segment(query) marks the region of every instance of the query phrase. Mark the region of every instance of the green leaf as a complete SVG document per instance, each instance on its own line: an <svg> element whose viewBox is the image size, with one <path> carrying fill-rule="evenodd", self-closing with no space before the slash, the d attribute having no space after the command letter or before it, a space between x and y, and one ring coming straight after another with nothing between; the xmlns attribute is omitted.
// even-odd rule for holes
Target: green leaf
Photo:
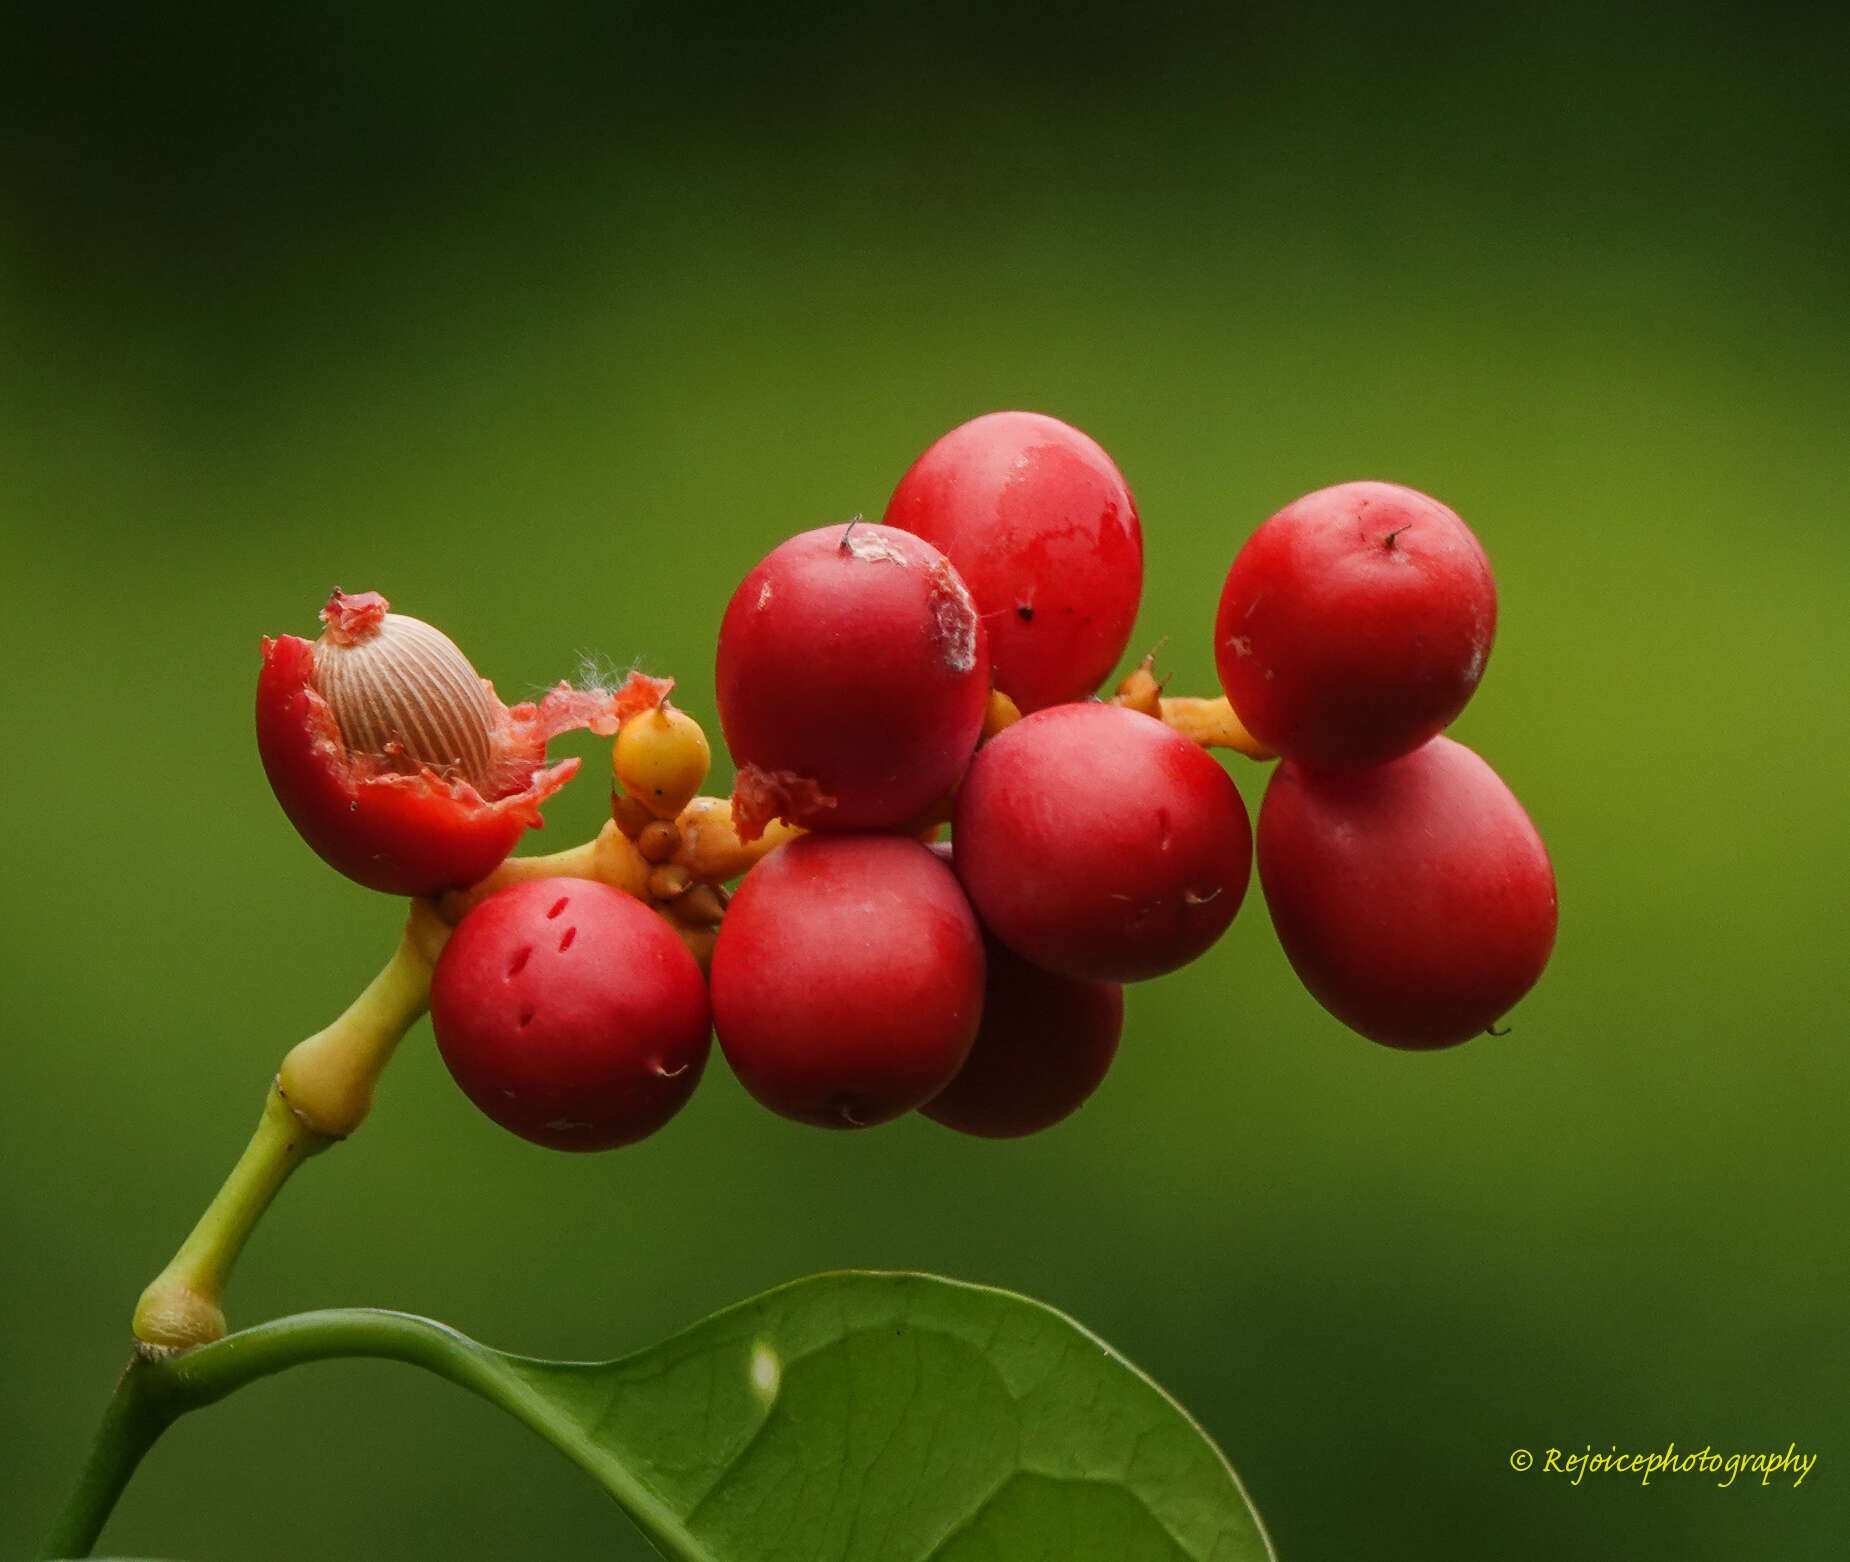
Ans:
<svg viewBox="0 0 1850 1562"><path fill-rule="evenodd" d="M248 1330L161 1364L178 1411L219 1397L253 1378L305 1360L354 1355L397 1357L439 1372L513 1413L599 1479L664 1555L679 1562L1172 1562L1262 1562L1274 1553L1232 1469L1198 1426L1151 1381L1062 1313L1006 1292L910 1274L841 1273L808 1278L726 1310L655 1347L603 1364L554 1363L497 1353L431 1321L378 1311L307 1314Z"/></svg>

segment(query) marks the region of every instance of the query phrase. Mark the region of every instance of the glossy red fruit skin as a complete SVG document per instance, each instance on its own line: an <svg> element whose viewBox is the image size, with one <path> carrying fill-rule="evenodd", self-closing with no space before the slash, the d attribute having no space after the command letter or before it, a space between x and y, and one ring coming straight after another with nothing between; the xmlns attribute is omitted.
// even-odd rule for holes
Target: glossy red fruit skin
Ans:
<svg viewBox="0 0 1850 1562"><path fill-rule="evenodd" d="M953 873L919 842L899 836L810 835L784 845L752 867L727 909L710 962L714 1020L721 1049L746 1090L769 1109L798 1121L831 1128L862 1127L890 1120L925 1103L947 1086L967 1056L980 1020L984 978L983 942L977 923Z"/></svg>
<svg viewBox="0 0 1850 1562"><path fill-rule="evenodd" d="M1251 832L1236 786L1216 761L1162 722L1121 706L1088 703L1049 707L1010 726L979 750L958 792L953 817L954 866L984 925L1018 954L1050 970L1085 980L1127 982L1163 975L1199 956L1226 930L1242 902L1251 870Z"/></svg>
<svg viewBox="0 0 1850 1562"><path fill-rule="evenodd" d="M656 1131L686 1103L701 1075L711 1040L708 996L698 966L682 940L644 904L606 885L581 879L557 878L519 882L470 909L443 950L432 978L431 1015L440 1051L458 1085L487 1116L525 1139L556 1149L591 1152L630 1144Z"/></svg>
<svg viewBox="0 0 1850 1562"><path fill-rule="evenodd" d="M1110 456L1090 437L1056 418L1033 412L1005 411L980 416L948 432L924 452L903 477L885 510L885 522L929 540L951 560L967 583L989 631L994 684L1024 712L1084 698L1098 688L1123 656L1138 611L1143 573L1142 530L1132 494Z"/></svg>
<svg viewBox="0 0 1850 1562"><path fill-rule="evenodd" d="M1479 683L1494 640L1497 612L1495 583L1487 557L1463 520L1440 502L1409 488L1382 482L1350 482L1310 493L1263 522L1239 551L1225 584L1216 622L1216 660L1222 686L1247 730L1280 755L1320 769L1362 768L1407 754L1451 723Z"/></svg>
<svg viewBox="0 0 1850 1562"><path fill-rule="evenodd" d="M987 973L981 1023L969 1056L949 1086L920 1108L922 1115L959 1132L987 1138L1013 1138L1045 1130L1074 1113L1100 1085L1115 1058L1123 1022L1123 991L1119 984L1081 981L1042 969L1014 954L991 936L985 943Z"/></svg>
<svg viewBox="0 0 1850 1562"><path fill-rule="evenodd" d="M977 742L989 696L987 636L962 579L939 551L920 539L888 527L858 522L804 532L777 547L748 574L730 601L719 634L715 695L726 742L741 771L734 802L748 838L772 817L811 829L849 831L896 827L922 814L954 786Z"/></svg>
<svg viewBox="0 0 1850 1562"><path fill-rule="evenodd" d="M1544 844L1522 806L1487 763L1456 741L1439 736L1400 760L1365 771L1330 773L1282 762L1271 781L1260 812L1256 851L1263 891L1281 945L1306 989L1336 1018L1369 1039L1399 1049L1450 1047L1485 1031L1536 983L1552 951L1557 921L1556 881Z"/></svg>

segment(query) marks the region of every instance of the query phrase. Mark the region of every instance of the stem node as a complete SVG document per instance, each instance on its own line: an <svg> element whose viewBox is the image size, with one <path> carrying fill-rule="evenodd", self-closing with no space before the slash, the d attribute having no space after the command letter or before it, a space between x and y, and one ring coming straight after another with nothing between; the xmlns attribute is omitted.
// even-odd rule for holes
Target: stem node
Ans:
<svg viewBox="0 0 1850 1562"><path fill-rule="evenodd" d="M427 1006L434 948L442 945L425 924L437 921L434 909L415 901L403 938L391 961L340 1018L290 1051L272 1084L255 1134L210 1205L164 1270L142 1293L133 1317L133 1334L145 1351L182 1351L223 1338L229 1329L222 1304L231 1269L262 1215L298 1164L350 1134L367 1115L378 1078L401 1038Z"/></svg>

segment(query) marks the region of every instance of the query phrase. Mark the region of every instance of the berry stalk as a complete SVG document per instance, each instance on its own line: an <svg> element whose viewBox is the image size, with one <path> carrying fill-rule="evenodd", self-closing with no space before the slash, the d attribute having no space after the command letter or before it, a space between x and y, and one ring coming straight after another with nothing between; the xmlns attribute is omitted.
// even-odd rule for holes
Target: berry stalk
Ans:
<svg viewBox="0 0 1850 1562"><path fill-rule="evenodd" d="M638 852L635 843L610 822L592 839L554 853L507 858L488 876L470 888L445 895L436 905L442 922L453 928L469 910L501 889L530 880L557 877L582 878L604 883L636 898L645 898L651 863ZM429 951L433 962L442 946Z"/></svg>
<svg viewBox="0 0 1850 1562"><path fill-rule="evenodd" d="M1184 696L1174 697L1164 695L1165 681L1157 679L1154 671L1155 659L1153 652L1119 683L1111 702L1163 721L1197 746L1229 748L1259 762L1276 758L1274 752L1252 736L1233 709L1230 700L1224 695L1212 698Z"/></svg>
<svg viewBox="0 0 1850 1562"><path fill-rule="evenodd" d="M1165 723L1198 746L1229 748L1253 760L1266 761L1276 757L1270 749L1253 737L1240 720L1225 695L1216 698L1164 696L1158 700L1158 714Z"/></svg>

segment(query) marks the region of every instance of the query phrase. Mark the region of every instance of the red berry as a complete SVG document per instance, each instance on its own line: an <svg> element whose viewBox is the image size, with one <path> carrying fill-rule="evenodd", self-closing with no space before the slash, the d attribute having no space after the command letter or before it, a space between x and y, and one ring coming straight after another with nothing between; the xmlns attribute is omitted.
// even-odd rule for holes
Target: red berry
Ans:
<svg viewBox="0 0 1850 1562"><path fill-rule="evenodd" d="M1115 1056L1122 1026L1123 992L1118 984L1076 980L1032 965L991 937L985 940L987 971L981 1023L969 1056L949 1086L920 1109L922 1114L954 1130L984 1137L1015 1137L1039 1132L1073 1114L1101 1083Z"/></svg>
<svg viewBox="0 0 1850 1562"><path fill-rule="evenodd" d="M975 418L942 436L906 472L887 506L884 521L922 537L943 551L962 575L989 630L994 684L1026 712L1090 695L1113 670L1129 640L1139 602L1143 568L1141 528L1132 495L1109 455L1087 435L1055 418L1032 412L1006 411Z"/></svg>
<svg viewBox="0 0 1850 1562"><path fill-rule="evenodd" d="M1257 852L1263 890L1282 947L1309 992L1339 1020L1370 1039L1394 1047L1424 1049L1454 1045L1486 1030L1533 986L1547 963L1556 932L1555 879L1543 842L1522 807L1489 765L1466 747L1443 737L1388 765L1356 772L1323 773L1282 762L1268 787L1259 820Z"/></svg>
<svg viewBox="0 0 1850 1562"><path fill-rule="evenodd" d="M430 1009L440 1052L461 1089L491 1119L532 1142L564 1150L601 1150L631 1143L657 1131L687 1101L701 1073L709 1047L709 1004L697 963L675 931L640 902L605 884L570 877L520 882L491 896L469 911L452 935L434 970Z"/></svg>
<svg viewBox="0 0 1850 1562"><path fill-rule="evenodd" d="M953 820L956 870L984 924L1017 953L1051 970L1088 980L1133 981L1164 974L1197 957L1227 929L1244 896L1250 872L1251 836L1245 809L1233 782L1215 760L1160 721L1123 707L1093 703L1049 707L1010 726L978 752L958 793Z"/></svg>
<svg viewBox="0 0 1850 1562"><path fill-rule="evenodd" d="M989 695L987 637L964 584L951 564L929 543L892 528L858 522L806 532L781 544L749 573L729 603L720 632L716 678L717 705L726 741L740 771L734 811L748 840L774 817L812 829L851 831L899 826L924 813L954 786L978 740Z"/></svg>
<svg viewBox="0 0 1850 1562"><path fill-rule="evenodd" d="M1475 691L1491 649L1496 621L1496 588L1488 561L1473 534L1450 508L1414 490L1382 482L1351 482L1312 493L1275 514L1253 533L1232 564L1219 607L1215 642L1219 677L1237 715L1254 736L1284 757L1325 770L1380 764L1412 751L1450 723Z"/></svg>
<svg viewBox="0 0 1850 1562"><path fill-rule="evenodd" d="M544 769L546 740L578 726L613 733L622 718L657 702L672 684L635 673L618 692L556 689L536 705L504 706L447 636L420 620L389 612L384 596L336 592L321 615L328 628L316 643L289 635L264 641L255 710L259 753L276 798L305 841L330 865L366 887L403 895L430 895L476 883L500 864L526 829L540 825L539 805L577 771L578 759Z"/></svg>
<svg viewBox="0 0 1850 1562"><path fill-rule="evenodd" d="M924 846L901 836L811 835L782 846L751 868L726 912L710 964L714 1014L720 1046L746 1090L770 1109L793 1119L825 1127L859 1127L884 1122L924 1104L948 1084L968 1054L981 1012L984 970L981 933L953 873Z"/></svg>

